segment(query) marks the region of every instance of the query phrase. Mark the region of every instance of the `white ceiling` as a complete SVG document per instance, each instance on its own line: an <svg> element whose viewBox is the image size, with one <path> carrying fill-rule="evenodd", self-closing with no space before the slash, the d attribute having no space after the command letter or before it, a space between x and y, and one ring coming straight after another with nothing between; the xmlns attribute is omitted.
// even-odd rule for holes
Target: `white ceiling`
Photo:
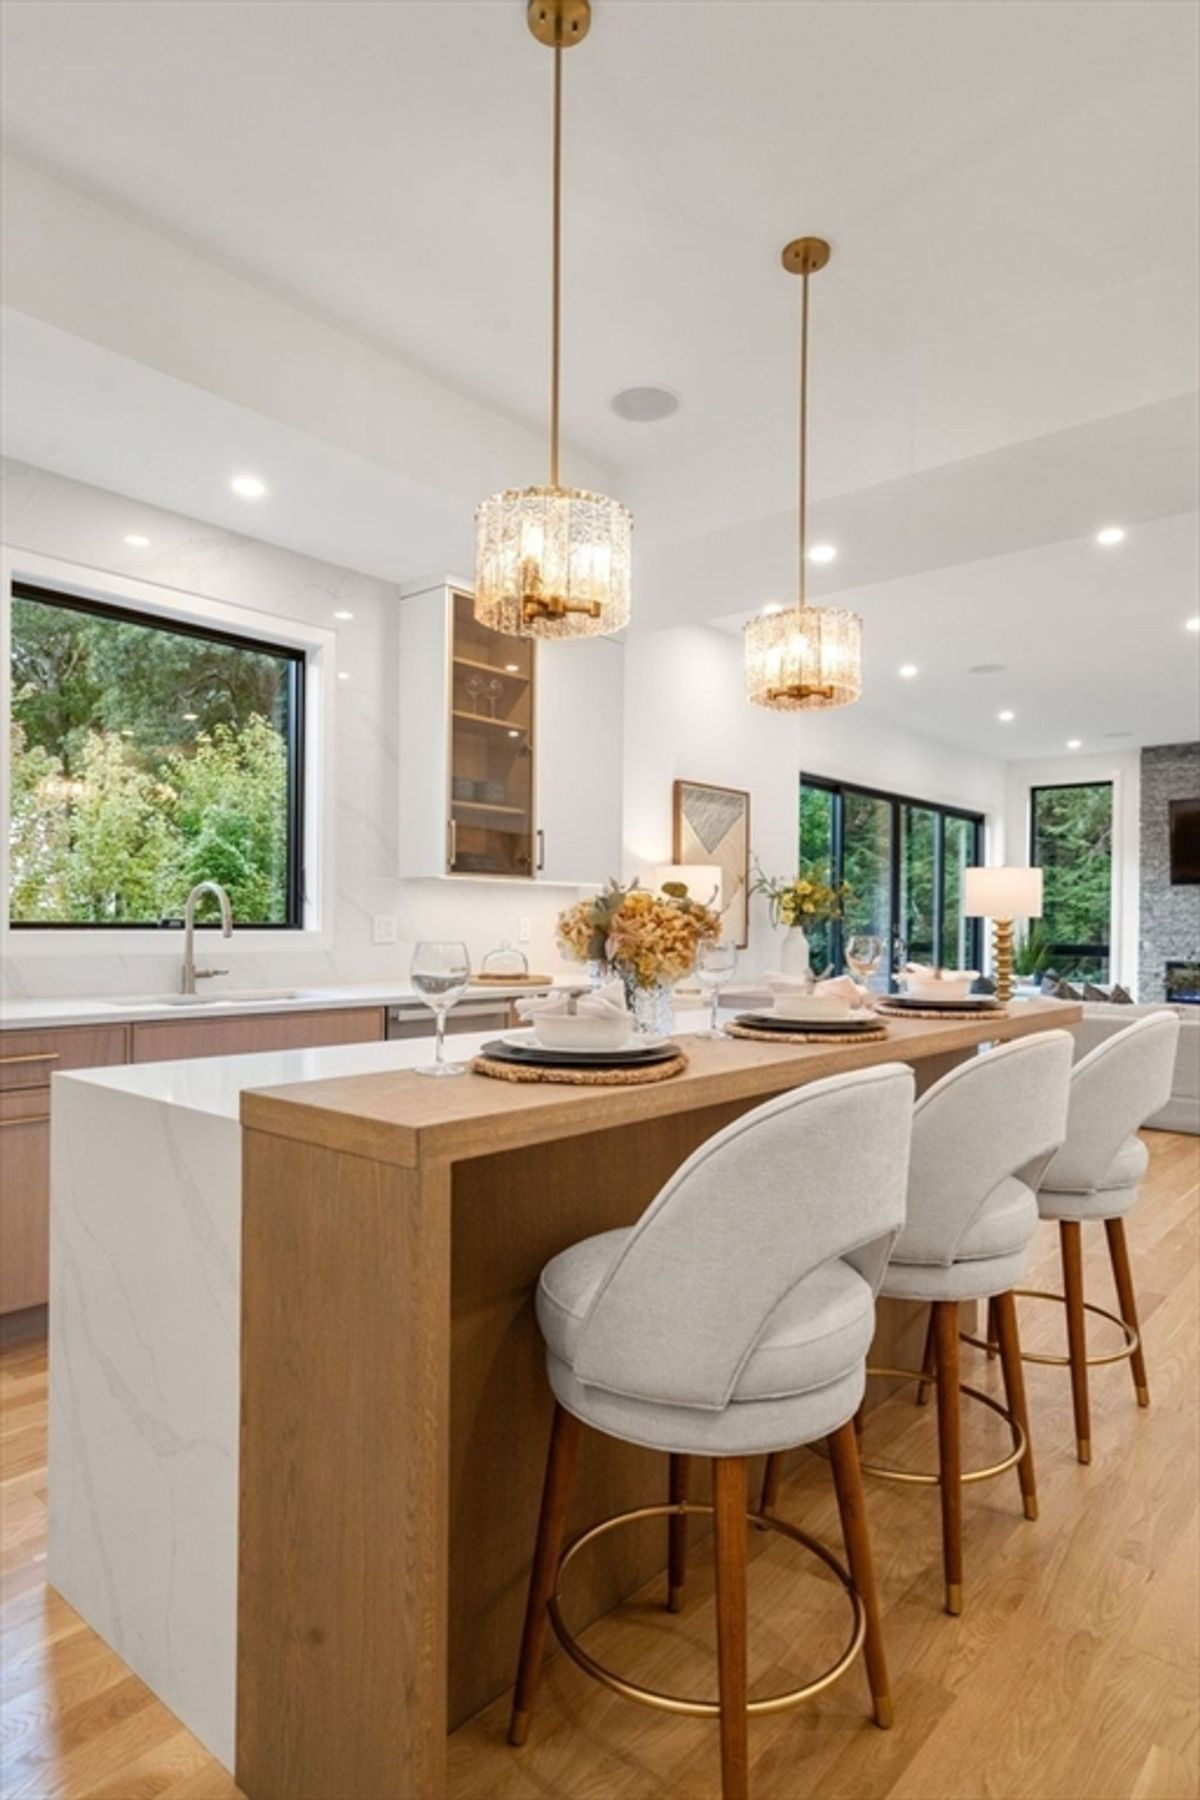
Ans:
<svg viewBox="0 0 1200 1800"><path fill-rule="evenodd" d="M814 587L851 590L870 621L870 707L890 713L891 621L920 634L946 605L945 645L975 608L953 605L960 591L1009 622L1010 643L989 660L1028 661L1027 621L984 600L983 567L1018 564L1044 620L1080 623L1070 572L1081 537L1114 516L1142 529L1194 507L1197 323L1196 10L1167 0L1028 0L1024 5L931 5L899 0L596 0L592 35L567 61L567 306L565 428L587 479L603 474L636 509L642 624L735 613L791 579L796 284L778 270L780 244L805 229L830 236L835 259L814 285L813 488L816 527L843 549ZM248 6L243 0L9 0L4 9L7 146L37 173L12 196L7 297L28 319L14 328L6 432L10 453L224 524L230 506L216 475L238 448L269 463L273 502L254 519L263 536L396 578L464 560L472 498L505 480L538 479L545 388L548 58L525 32L523 0L312 0ZM1171 693L1128 706L1136 740L1194 703L1194 669L1186 654L1147 674ZM612 416L611 394L636 382L669 385L684 401L673 420L643 427ZM946 667L942 737L1002 751L952 665ZM1196 568L1186 534L1165 527L1152 604L1179 609ZM1098 679L1063 642L1058 690L1086 698ZM1116 679L1120 616L1091 639ZM1122 599L1105 585L1082 611L1097 619ZM912 694L898 702L910 724L931 717ZM81 347L56 353L45 329L71 334ZM1057 748L1056 719L1029 730Z"/></svg>

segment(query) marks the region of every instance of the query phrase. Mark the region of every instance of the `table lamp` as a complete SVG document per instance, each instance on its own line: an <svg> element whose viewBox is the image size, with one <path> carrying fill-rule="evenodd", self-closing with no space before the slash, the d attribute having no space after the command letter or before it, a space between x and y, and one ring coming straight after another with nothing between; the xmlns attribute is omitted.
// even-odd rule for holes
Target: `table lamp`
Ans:
<svg viewBox="0 0 1200 1800"><path fill-rule="evenodd" d="M719 914L722 910L722 869L716 865L662 865L655 869L653 877L655 892L660 891L669 883L681 883L687 887L690 899L711 908Z"/></svg>
<svg viewBox="0 0 1200 1800"><path fill-rule="evenodd" d="M990 918L993 922L993 962L997 998L1004 1003L1011 999L1013 990L1013 924L1015 919L1041 918L1043 910L1043 872L1041 868L993 866L968 868L965 872L963 910L966 917Z"/></svg>

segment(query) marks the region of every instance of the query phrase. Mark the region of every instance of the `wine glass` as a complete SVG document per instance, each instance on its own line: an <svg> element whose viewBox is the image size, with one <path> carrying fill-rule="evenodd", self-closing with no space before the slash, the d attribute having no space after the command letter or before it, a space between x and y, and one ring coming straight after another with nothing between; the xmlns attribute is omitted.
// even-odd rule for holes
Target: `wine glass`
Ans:
<svg viewBox="0 0 1200 1800"><path fill-rule="evenodd" d="M485 684L485 691L490 708L491 716L495 720L498 700L503 690L503 684L498 677L492 677Z"/></svg>
<svg viewBox="0 0 1200 1800"><path fill-rule="evenodd" d="M411 979L414 990L433 1010L436 1022L434 1063L417 1067L416 1074L438 1077L460 1075L466 1072L465 1066L444 1061L445 1014L462 996L470 977L470 957L465 943L453 941L421 941L415 945L411 967Z"/></svg>
<svg viewBox="0 0 1200 1800"><path fill-rule="evenodd" d="M855 977L865 986L869 986L870 977L878 971L883 955L883 944L881 939L874 934L854 933L847 938L845 945L845 961Z"/></svg>
<svg viewBox="0 0 1200 1800"><path fill-rule="evenodd" d="M477 673L472 673L466 680L464 685L466 694L472 710L477 716L479 712L479 698L483 691L485 684L483 676Z"/></svg>
<svg viewBox="0 0 1200 1800"><path fill-rule="evenodd" d="M695 1035L710 1039L722 1039L728 1034L717 1024L721 990L733 974L737 958L736 947L730 942L722 940L714 944L706 944L701 947L697 961L696 974L700 987L710 995L710 1020L708 1029Z"/></svg>

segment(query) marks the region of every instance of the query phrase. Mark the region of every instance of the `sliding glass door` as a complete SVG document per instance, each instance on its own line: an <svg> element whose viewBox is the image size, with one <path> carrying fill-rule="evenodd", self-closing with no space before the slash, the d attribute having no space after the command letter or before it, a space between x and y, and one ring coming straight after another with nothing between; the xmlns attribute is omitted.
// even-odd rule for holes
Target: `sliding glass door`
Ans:
<svg viewBox="0 0 1200 1800"><path fill-rule="evenodd" d="M850 932L875 934L884 941L886 966L877 985L906 960L934 962L946 967L980 967L980 922L962 916L962 882L965 869L983 860L983 819L978 815L880 791L805 775L800 788L800 870L805 875L834 883L846 882L852 890L842 925L821 927L811 935L814 967L842 969L844 939Z"/></svg>

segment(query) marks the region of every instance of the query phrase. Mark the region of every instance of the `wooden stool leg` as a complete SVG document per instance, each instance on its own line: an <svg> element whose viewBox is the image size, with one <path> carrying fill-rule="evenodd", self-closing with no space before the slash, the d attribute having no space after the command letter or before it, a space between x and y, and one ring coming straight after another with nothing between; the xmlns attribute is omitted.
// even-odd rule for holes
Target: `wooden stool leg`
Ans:
<svg viewBox="0 0 1200 1800"><path fill-rule="evenodd" d="M927 1404L930 1388L933 1384L933 1377L936 1366L934 1314L931 1306L922 1361L922 1380L917 1384L916 1395L916 1404L923 1407Z"/></svg>
<svg viewBox="0 0 1200 1800"><path fill-rule="evenodd" d="M1081 1226L1079 1221L1060 1220L1060 1238L1064 1277L1065 1302L1077 1455L1080 1463L1089 1464L1091 1460L1090 1418L1085 1317L1084 1313Z"/></svg>
<svg viewBox="0 0 1200 1800"><path fill-rule="evenodd" d="M714 1500L722 1800L748 1800L748 1727L747 1696L748 1678L746 1577L747 1555L747 1468L745 1458L714 1458Z"/></svg>
<svg viewBox="0 0 1200 1800"><path fill-rule="evenodd" d="M668 1609L673 1613L682 1612L686 1575L688 1524L687 1515L675 1514L669 1519ZM689 1495L690 1456L673 1453L669 1459L669 1503L674 1506L686 1502Z"/></svg>
<svg viewBox="0 0 1200 1800"><path fill-rule="evenodd" d="M1026 1450L1017 1467L1026 1519L1034 1520L1039 1516L1032 1442L1021 1359L1016 1305L1013 1293L1008 1292L994 1298L990 1304L995 1321L1008 1408L1025 1434Z"/></svg>
<svg viewBox="0 0 1200 1800"><path fill-rule="evenodd" d="M866 1616L864 1652L876 1723L884 1730L893 1724L893 1708L885 1656L856 1434L851 1423L843 1425L827 1439L849 1568Z"/></svg>
<svg viewBox="0 0 1200 1800"><path fill-rule="evenodd" d="M773 1513L777 1506L784 1470L784 1452L778 1452L769 1454L765 1466L759 1511L765 1514Z"/></svg>
<svg viewBox="0 0 1200 1800"><path fill-rule="evenodd" d="M1121 1317L1135 1331L1140 1332L1134 1288L1123 1217L1105 1219L1105 1228ZM1138 1348L1131 1355L1130 1362L1138 1405L1146 1408L1149 1404L1148 1381L1143 1348L1139 1336Z"/></svg>
<svg viewBox="0 0 1200 1800"><path fill-rule="evenodd" d="M945 1610L957 1616L962 1610L962 1464L959 1377L959 1331L958 1308L956 1302L938 1301L933 1308L937 1377L936 1383L945 1593Z"/></svg>
<svg viewBox="0 0 1200 1800"><path fill-rule="evenodd" d="M987 1340L987 1354L989 1359L994 1359L1001 1350L1000 1334L997 1315L997 1303L994 1297L988 1301L986 1340Z"/></svg>
<svg viewBox="0 0 1200 1800"><path fill-rule="evenodd" d="M581 1429L580 1421L557 1404L553 1419L536 1545L532 1567L509 1734L509 1743L518 1747L526 1742L539 1679L548 1624L548 1605L553 1593L565 1532Z"/></svg>

